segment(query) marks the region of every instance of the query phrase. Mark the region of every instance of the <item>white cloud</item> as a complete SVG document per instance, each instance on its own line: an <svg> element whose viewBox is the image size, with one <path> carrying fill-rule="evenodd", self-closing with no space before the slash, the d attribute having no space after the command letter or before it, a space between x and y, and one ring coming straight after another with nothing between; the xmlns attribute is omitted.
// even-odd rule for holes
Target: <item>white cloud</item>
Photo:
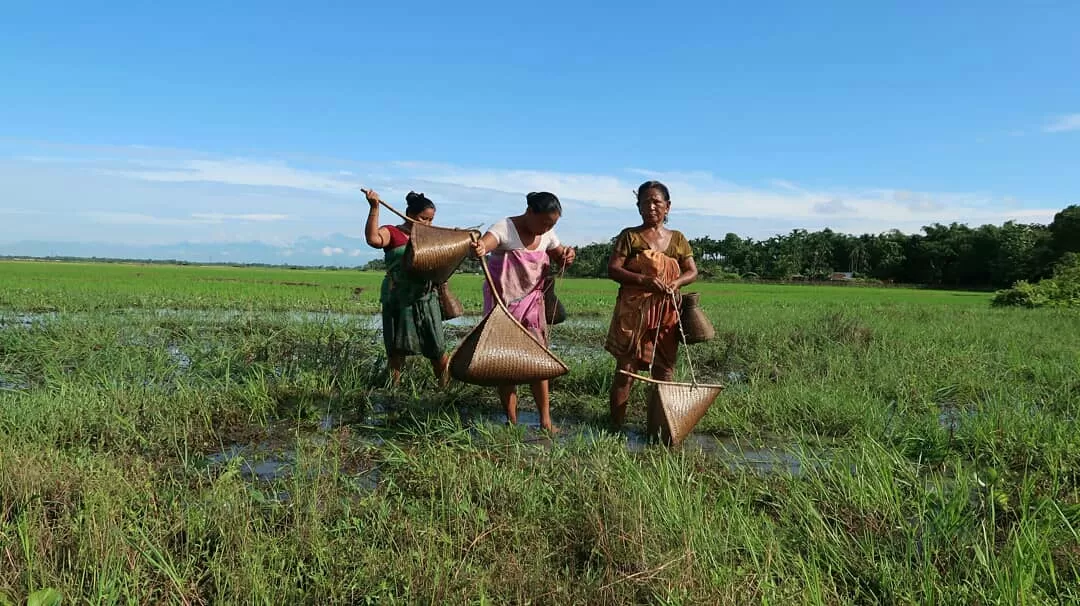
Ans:
<svg viewBox="0 0 1080 606"><path fill-rule="evenodd" d="M632 174L664 181L672 191L673 213L690 213L714 221L719 218L735 218L768 222L811 221L817 223L823 213L836 218L859 218L863 224L876 224L883 230L894 224L995 220L1001 214L991 210L1000 204L1000 199L985 194L946 192L914 192L902 189L810 190L788 181L775 180L767 186L748 187L717 179L707 173L669 173L634 170ZM609 209L623 211L618 218L624 222L633 219L633 192L639 181L611 175L551 173L536 171L509 171L457 169L447 166L426 165L422 177L427 180L504 192L525 192L543 189L556 192L563 200L578 200ZM1039 218L1052 216L1053 212L1049 209L1033 212Z"/></svg>
<svg viewBox="0 0 1080 606"><path fill-rule="evenodd" d="M85 211L78 214L86 217L97 223L124 225L177 225L204 224L210 222L202 219L165 217L150 215L142 213L102 211Z"/></svg>
<svg viewBox="0 0 1080 606"><path fill-rule="evenodd" d="M1044 128L1044 131L1050 133L1056 133L1080 130L1080 113L1074 113L1058 116Z"/></svg>
<svg viewBox="0 0 1080 606"><path fill-rule="evenodd" d="M278 161L260 161L245 159L228 159L218 160L194 159L175 164L166 164L160 161L147 162L141 170L124 169L120 170L101 169L100 173L115 176L119 176L148 181L173 182L202 182L311 190L337 194L357 194L360 185L340 175L327 174L297 169Z"/></svg>
<svg viewBox="0 0 1080 606"><path fill-rule="evenodd" d="M28 209L10 208L0 208L0 215L24 215L28 216L35 215L43 215L52 214L44 211Z"/></svg>
<svg viewBox="0 0 1080 606"><path fill-rule="evenodd" d="M826 215L835 215L846 214L851 215L857 212L855 209L849 206L839 199L834 199L816 204L813 209L815 213Z"/></svg>
<svg viewBox="0 0 1080 606"><path fill-rule="evenodd" d="M151 215L143 213L104 211L81 211L77 214L90 218L99 223L137 225L207 225L220 224L231 221L267 222L287 220L289 215L279 214L233 214L211 213L193 213L187 217L172 217Z"/></svg>
<svg viewBox="0 0 1080 606"><path fill-rule="evenodd" d="M287 220L290 216L283 214L260 214L256 213L248 214L197 213L193 213L191 217L198 220L204 220L218 223L226 221L242 221L263 222L280 221Z"/></svg>
<svg viewBox="0 0 1080 606"><path fill-rule="evenodd" d="M437 224L466 227L486 224L523 208L525 192L543 190L556 192L567 211L558 228L563 239L574 244L604 240L635 219L633 191L645 179L661 179L670 187L673 199L672 225L691 236L734 232L755 238L785 232L795 227L861 233L899 229L911 232L933 222L1000 223L1006 220L1049 223L1056 209L1039 208L1001 193L916 191L901 186L872 188L812 187L782 177L761 183L737 183L706 172L661 172L635 168L607 173L575 173L471 167L425 162L388 162L376 165L309 157L295 163L247 158L215 158L198 152L126 148L49 150L0 161L0 180L6 185L5 200L14 208L0 209L0 213L17 217L0 223L0 240L56 238L86 239L87 223L109 225L94 235L114 242L257 241L288 246L306 236L322 237L340 233L361 239L368 208L359 191L361 184L376 188L391 204L411 189L428 192L438 204ZM322 256L361 256L369 252L331 237L309 250ZM16 216L38 212L56 217L48 223ZM394 219L384 212L383 222Z"/></svg>

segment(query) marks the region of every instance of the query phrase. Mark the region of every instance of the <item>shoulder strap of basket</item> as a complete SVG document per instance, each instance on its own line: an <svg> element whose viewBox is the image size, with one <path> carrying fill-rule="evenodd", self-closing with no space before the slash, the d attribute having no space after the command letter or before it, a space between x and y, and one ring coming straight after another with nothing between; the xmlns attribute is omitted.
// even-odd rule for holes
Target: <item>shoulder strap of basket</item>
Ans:
<svg viewBox="0 0 1080 606"><path fill-rule="evenodd" d="M556 279L562 279L565 275L567 265L564 257L558 272L557 275L553 275L549 277L545 277L543 290L545 296L550 291L554 290ZM549 325L553 321L556 313L555 309L549 310L544 309L548 316L546 319Z"/></svg>
<svg viewBox="0 0 1080 606"><path fill-rule="evenodd" d="M660 314L662 318L666 305L671 304L675 310L684 353L687 359L688 367L691 377L691 386L697 386L696 376L693 367L688 345L685 336L681 320L681 311L678 304L678 299L674 290L669 292L670 300L666 299L663 302ZM663 323L659 321L654 339L652 355L648 368L649 376L651 377L656 355L656 349L658 345L658 340L661 328Z"/></svg>
<svg viewBox="0 0 1080 606"><path fill-rule="evenodd" d="M672 305L675 307L679 330L683 346L683 350L687 359L688 367L691 377L691 385L696 387L697 383L688 345L686 341L686 337L681 320L682 314L674 289L671 294Z"/></svg>
<svg viewBox="0 0 1080 606"><path fill-rule="evenodd" d="M504 308L506 307L497 289L486 260L486 255L478 256L487 283L494 299L497 305ZM476 231L470 233L473 243L477 242L480 236Z"/></svg>

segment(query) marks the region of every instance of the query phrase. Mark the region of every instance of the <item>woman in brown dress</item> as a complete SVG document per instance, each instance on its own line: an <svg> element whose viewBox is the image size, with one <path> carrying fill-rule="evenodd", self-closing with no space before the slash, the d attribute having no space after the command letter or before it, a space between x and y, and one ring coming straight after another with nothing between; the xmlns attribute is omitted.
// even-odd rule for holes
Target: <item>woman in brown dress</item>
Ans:
<svg viewBox="0 0 1080 606"><path fill-rule="evenodd" d="M682 233L664 227L671 205L668 187L657 181L646 181L637 190L637 208L643 222L638 226L624 229L616 239L608 267L609 277L621 285L604 348L616 358L616 370L610 395L610 412L613 427L618 428L624 424L632 379L617 370L634 372L651 368L653 378L670 381L673 377L679 340L680 288L693 282L698 275L690 244Z"/></svg>

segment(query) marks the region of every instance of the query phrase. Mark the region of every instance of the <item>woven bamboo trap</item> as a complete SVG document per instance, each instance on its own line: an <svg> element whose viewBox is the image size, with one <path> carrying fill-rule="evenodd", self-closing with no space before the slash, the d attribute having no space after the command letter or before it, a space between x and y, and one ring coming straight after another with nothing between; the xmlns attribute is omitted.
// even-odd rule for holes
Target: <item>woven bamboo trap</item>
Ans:
<svg viewBox="0 0 1080 606"><path fill-rule="evenodd" d="M380 199L381 204L394 213L412 224L403 262L406 271L416 276L438 284L446 282L459 266L470 251L474 236L478 234L477 230L441 227L419 222L401 213Z"/></svg>
<svg viewBox="0 0 1080 606"><path fill-rule="evenodd" d="M678 315L679 330L691 377L691 383L663 381L641 376L624 370L618 372L650 384L647 417L647 431L650 436L659 436L662 442L669 446L677 446L688 436L723 390L723 386L718 384L701 384L696 381L687 341L687 329L683 324L682 313ZM671 304L681 311L677 297L672 292ZM690 293L695 295L692 300L692 308L696 309L697 298L696 293ZM649 365L650 375L655 361L655 348L654 356ZM657 326L657 340L659 336L660 326Z"/></svg>
<svg viewBox="0 0 1080 606"><path fill-rule="evenodd" d="M723 390L723 385L685 383L662 381L638 375L621 369L619 372L650 384L647 419L647 431L650 436L658 435L665 445L677 446L687 437Z"/></svg>
<svg viewBox="0 0 1080 606"><path fill-rule="evenodd" d="M444 321L458 318L464 314L463 306L460 301L450 289L448 282L444 282L436 286L436 290L439 301L441 316Z"/></svg>
<svg viewBox="0 0 1080 606"><path fill-rule="evenodd" d="M699 293L683 293L680 314L680 320L686 344L693 344L707 341L715 338L715 330L708 317L699 306Z"/></svg>
<svg viewBox="0 0 1080 606"><path fill-rule="evenodd" d="M555 276L549 276L545 278L543 289L544 293L545 319L548 325L556 325L566 321L568 315L565 307L555 292ZM565 266L560 274L564 276L565 270Z"/></svg>
<svg viewBox="0 0 1080 606"><path fill-rule="evenodd" d="M528 383L556 378L569 372L569 368L515 318L510 313L496 290L485 259L481 256L481 264L496 304L474 329L465 337L451 355L449 369L452 377L462 382L486 386Z"/></svg>

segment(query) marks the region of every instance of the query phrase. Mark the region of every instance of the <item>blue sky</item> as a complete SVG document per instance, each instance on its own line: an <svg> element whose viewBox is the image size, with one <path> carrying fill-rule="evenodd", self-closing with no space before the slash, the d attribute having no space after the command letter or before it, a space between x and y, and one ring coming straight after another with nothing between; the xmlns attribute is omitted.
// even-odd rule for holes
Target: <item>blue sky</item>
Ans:
<svg viewBox="0 0 1080 606"><path fill-rule="evenodd" d="M930 222L1048 222L1056 210L1080 200L1080 3L818 3L477 3L156 3L113 3L97 8L85 3L23 3L5 8L0 42L0 243L34 240L140 245L261 241L294 255L299 241L326 257L370 256L367 250L316 244L335 235L360 236L366 210L358 190L362 184L380 188L392 202L411 189L425 191L440 204L438 223L472 226L519 211L526 191L548 189L563 197L567 211L558 228L564 239L580 243L608 238L636 218L630 193L636 183L653 176L670 181L675 205L671 226L693 235L736 233L760 238L797 227L873 233L894 227L911 232Z"/></svg>

